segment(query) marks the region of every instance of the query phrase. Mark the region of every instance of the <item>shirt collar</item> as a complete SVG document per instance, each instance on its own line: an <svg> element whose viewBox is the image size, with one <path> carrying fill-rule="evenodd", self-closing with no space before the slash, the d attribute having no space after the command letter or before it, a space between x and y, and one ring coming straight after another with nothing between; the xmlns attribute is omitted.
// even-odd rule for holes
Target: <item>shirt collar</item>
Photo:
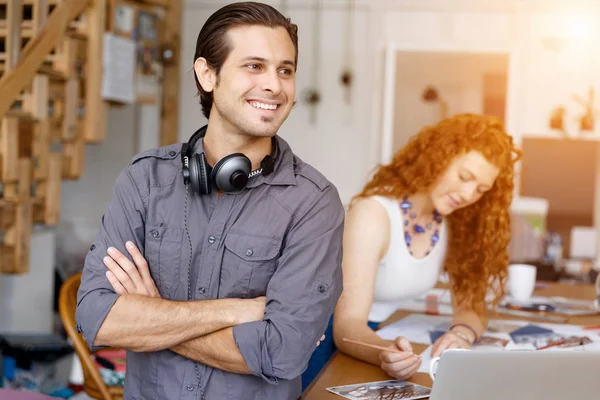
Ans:
<svg viewBox="0 0 600 400"><path fill-rule="evenodd" d="M258 186L263 183L270 185L296 185L294 158L294 155L288 143L279 136L275 136L278 146L278 155L275 161L274 171L270 174L265 176L262 175L258 175L250 179L247 187L252 188Z"/></svg>

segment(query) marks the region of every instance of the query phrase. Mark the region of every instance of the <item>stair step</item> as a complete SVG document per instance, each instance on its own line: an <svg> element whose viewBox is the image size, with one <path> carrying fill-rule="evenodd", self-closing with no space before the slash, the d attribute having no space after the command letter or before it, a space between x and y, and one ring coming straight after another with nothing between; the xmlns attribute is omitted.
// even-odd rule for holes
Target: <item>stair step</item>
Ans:
<svg viewBox="0 0 600 400"><path fill-rule="evenodd" d="M16 117L22 120L35 121L35 119L32 115L31 113L23 111L19 109L15 109L13 110L9 110L6 114L6 116L12 117Z"/></svg>
<svg viewBox="0 0 600 400"><path fill-rule="evenodd" d="M43 65L38 69L38 73L49 76L50 79L59 81L63 81L68 78L61 72L54 69L48 65ZM0 78L5 70L5 65L2 59L2 53L0 53Z"/></svg>

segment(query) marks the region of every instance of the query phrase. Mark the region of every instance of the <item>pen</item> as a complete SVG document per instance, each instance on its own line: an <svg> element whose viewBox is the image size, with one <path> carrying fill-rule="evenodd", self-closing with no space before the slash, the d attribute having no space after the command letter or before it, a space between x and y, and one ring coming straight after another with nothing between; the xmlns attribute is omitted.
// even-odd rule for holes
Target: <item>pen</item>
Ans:
<svg viewBox="0 0 600 400"><path fill-rule="evenodd" d="M399 352L400 353L402 351L391 349L393 348L388 348L381 346L371 344L356 340L345 338L344 337L342 341L355 344L380 350L385 351ZM419 356L415 354L418 358Z"/></svg>
<svg viewBox="0 0 600 400"><path fill-rule="evenodd" d="M581 329L585 330L599 330L600 328L600 324L596 324L598 325L593 325L585 326Z"/></svg>
<svg viewBox="0 0 600 400"><path fill-rule="evenodd" d="M538 350L542 350L553 347L559 346L564 344L567 342L564 340L560 340L548 344L548 345L538 348Z"/></svg>

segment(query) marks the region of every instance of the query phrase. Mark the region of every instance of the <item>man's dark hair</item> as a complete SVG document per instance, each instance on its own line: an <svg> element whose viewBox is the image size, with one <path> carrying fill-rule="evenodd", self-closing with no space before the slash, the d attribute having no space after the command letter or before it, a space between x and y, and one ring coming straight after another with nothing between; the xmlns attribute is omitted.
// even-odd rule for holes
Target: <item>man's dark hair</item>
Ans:
<svg viewBox="0 0 600 400"><path fill-rule="evenodd" d="M223 7L210 16L202 28L198 36L194 58L194 62L201 57L205 58L209 67L215 70L218 79L221 68L232 49L231 45L226 34L230 29L241 26L259 25L272 28L283 27L287 30L295 48L295 63L297 67L298 51L298 30L297 25L293 24L290 19L285 17L277 10L269 5L256 2L238 2ZM213 93L204 91L194 72L194 76L203 113L208 119L212 106L213 100Z"/></svg>

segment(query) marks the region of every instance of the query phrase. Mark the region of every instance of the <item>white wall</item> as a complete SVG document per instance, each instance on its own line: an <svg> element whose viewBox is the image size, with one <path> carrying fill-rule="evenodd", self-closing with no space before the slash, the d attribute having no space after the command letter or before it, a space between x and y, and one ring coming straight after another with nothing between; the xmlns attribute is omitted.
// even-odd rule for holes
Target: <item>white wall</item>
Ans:
<svg viewBox="0 0 600 400"><path fill-rule="evenodd" d="M109 109L106 137L103 142L91 145L86 145L85 164L83 173L78 180L62 181L61 192L60 222L57 228L57 262L70 264L75 263L81 264L81 259L85 254L96 233L109 199L111 190L115 180L122 169L130 162L131 158L137 151L136 147L138 130L137 111L135 106L122 106ZM72 264L71 269L76 266Z"/></svg>
<svg viewBox="0 0 600 400"><path fill-rule="evenodd" d="M398 52L396 66L396 82L394 112L395 112L393 150L395 152L404 146L409 138L417 134L424 126L437 123L441 117L440 103L426 103L422 97L426 88L431 86L437 89L440 97L448 104L447 115L450 116L459 113L483 113L484 87L484 75L489 74L506 74L508 55L503 54L441 53L419 52Z"/></svg>
<svg viewBox="0 0 600 400"><path fill-rule="evenodd" d="M598 17L600 2L593 7L589 7L585 13L572 16L566 15L557 15L558 12L537 12L530 17L531 35L528 52L528 68L523 72L525 77L522 92L528 94L525 98L523 113L529 116L523 121L522 133L530 135L545 135L549 133L548 122L551 111L558 106L565 106L567 110L567 128L570 133L577 135L579 131L577 119L584 112L584 108L573 98L575 94L587 99L590 87L596 88L596 110L600 110L597 100L600 89L600 53L596 50L600 44L598 28L600 21ZM596 126L593 136L600 137L600 126Z"/></svg>
<svg viewBox="0 0 600 400"><path fill-rule="evenodd" d="M46 334L53 333L54 321L53 317L54 283L54 266L53 257L55 245L55 235L52 229L46 228L34 229L31 237L30 260L30 273L22 275L0 275L0 332L9 333L27 333Z"/></svg>
<svg viewBox="0 0 600 400"><path fill-rule="evenodd" d="M345 54L346 20L345 1L324 1L321 19L320 49L318 63L318 86L322 99L317 108L317 116L315 125L310 123L310 109L303 100L303 95L311 86L311 77L314 59L313 52L314 12L309 1L287 1L288 14L299 27L299 56L297 78L297 104L279 134L287 141L298 156L318 169L338 187L342 201L346 202L361 189L375 161L370 151L372 136L370 129L371 118L372 54L368 49L371 35L369 28L370 12L366 6L358 4L353 23L355 27L353 34L354 48L352 63L354 70L354 85L351 105L345 102L345 91L339 80ZM187 140L194 130L206 122L199 105L192 73L193 58L197 35L209 15L228 2L222 1L201 2L188 0L182 26L182 48L179 135L180 140ZM271 1L272 6L279 7L280 1Z"/></svg>

